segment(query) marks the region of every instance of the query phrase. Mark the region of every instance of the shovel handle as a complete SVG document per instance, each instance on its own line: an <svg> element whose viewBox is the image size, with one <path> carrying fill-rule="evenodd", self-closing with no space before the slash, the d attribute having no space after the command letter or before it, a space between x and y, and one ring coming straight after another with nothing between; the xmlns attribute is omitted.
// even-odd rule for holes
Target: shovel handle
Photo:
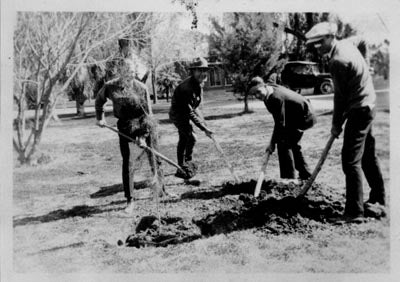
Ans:
<svg viewBox="0 0 400 282"><path fill-rule="evenodd" d="M184 173L186 173L180 166L173 161L168 158L155 150L145 145L141 145L140 147L147 151L151 152L152 153L165 161L171 165L182 171ZM115 132L131 141L135 144L139 146L137 143L138 142L129 136L110 126L106 125L103 126Z"/></svg>
<svg viewBox="0 0 400 282"><path fill-rule="evenodd" d="M269 151L267 152L262 165L259 177L258 178L256 186L254 193L254 197L258 197L260 193L262 184L264 179L265 173L266 168L271 154L271 152Z"/></svg>
<svg viewBox="0 0 400 282"><path fill-rule="evenodd" d="M308 191L315 180L322 167L322 166L326 159L333 143L336 137L332 135L331 135L320 158L318 163L309 179L307 181L303 186L298 196L296 197L301 197L305 195Z"/></svg>
<svg viewBox="0 0 400 282"><path fill-rule="evenodd" d="M240 181L234 170L232 165L228 160L224 153L224 152L221 147L217 140L215 139L213 135L210 135L209 137L213 142L217 150L221 155L223 159L229 170L234 178L237 184L238 183L240 182Z"/></svg>

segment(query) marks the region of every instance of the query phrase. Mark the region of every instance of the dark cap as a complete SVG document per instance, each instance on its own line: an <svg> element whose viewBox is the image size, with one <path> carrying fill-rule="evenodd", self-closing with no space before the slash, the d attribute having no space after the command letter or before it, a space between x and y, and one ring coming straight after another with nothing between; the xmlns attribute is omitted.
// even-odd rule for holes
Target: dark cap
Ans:
<svg viewBox="0 0 400 282"><path fill-rule="evenodd" d="M125 47L129 47L130 45L130 40L126 38L119 38L118 40L119 48L121 49Z"/></svg>

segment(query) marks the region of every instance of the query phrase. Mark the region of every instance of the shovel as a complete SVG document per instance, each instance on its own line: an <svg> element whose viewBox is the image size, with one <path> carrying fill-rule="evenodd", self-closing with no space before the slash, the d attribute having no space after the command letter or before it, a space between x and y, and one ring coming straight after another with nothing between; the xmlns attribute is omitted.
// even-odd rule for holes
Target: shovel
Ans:
<svg viewBox="0 0 400 282"><path fill-rule="evenodd" d="M152 153L165 161L171 165L175 167L185 174L186 174L186 171L173 161L168 158L160 153L156 151L152 148L145 145L140 145L141 148ZM103 126L115 132L131 141L136 144L137 144L137 141L125 134L110 126L106 125Z"/></svg>
<svg viewBox="0 0 400 282"><path fill-rule="evenodd" d="M309 179L307 181L302 187L300 192L296 198L299 198L304 196L308 191L315 180L322 167L323 163L324 163L328 155L330 149L336 137L332 135L331 135L320 158L318 163Z"/></svg>
<svg viewBox="0 0 400 282"><path fill-rule="evenodd" d="M239 183L240 181L234 170L232 165L228 160L221 147L217 140L215 139L213 135L209 135L211 136L208 136L213 142L216 148L222 157L224 161L232 175L236 183Z"/></svg>
<svg viewBox="0 0 400 282"><path fill-rule="evenodd" d="M257 182L256 187L254 193L254 197L258 197L260 193L261 188L264 178L266 169L271 153L271 152L269 149L266 153L265 158L264 158L260 173Z"/></svg>

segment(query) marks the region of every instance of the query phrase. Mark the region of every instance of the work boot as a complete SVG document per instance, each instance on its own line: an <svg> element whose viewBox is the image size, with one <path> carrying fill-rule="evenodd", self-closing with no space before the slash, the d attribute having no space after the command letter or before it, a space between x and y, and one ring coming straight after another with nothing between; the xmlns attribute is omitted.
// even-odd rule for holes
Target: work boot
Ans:
<svg viewBox="0 0 400 282"><path fill-rule="evenodd" d="M183 170L177 169L176 174L175 172L175 177L176 177L184 179L188 179L188 178L187 174L182 171Z"/></svg>
<svg viewBox="0 0 400 282"><path fill-rule="evenodd" d="M308 180L311 176L311 175L312 174L307 171L303 171L305 172L300 172L299 174L299 178L304 181Z"/></svg>
<svg viewBox="0 0 400 282"><path fill-rule="evenodd" d="M197 173L198 167L196 163L192 161L191 162L187 162L182 165L181 164L182 172L179 168L174 176L185 179L189 179L194 177Z"/></svg>
<svg viewBox="0 0 400 282"><path fill-rule="evenodd" d="M364 203L364 213L366 217L372 217L378 219L385 217L387 215L385 206L382 205L378 203L373 203L368 202Z"/></svg>
<svg viewBox="0 0 400 282"><path fill-rule="evenodd" d="M333 224L336 225L350 224L352 223L359 224L364 223L368 220L362 215L350 215L344 214L344 215L337 217L329 219L328 221Z"/></svg>

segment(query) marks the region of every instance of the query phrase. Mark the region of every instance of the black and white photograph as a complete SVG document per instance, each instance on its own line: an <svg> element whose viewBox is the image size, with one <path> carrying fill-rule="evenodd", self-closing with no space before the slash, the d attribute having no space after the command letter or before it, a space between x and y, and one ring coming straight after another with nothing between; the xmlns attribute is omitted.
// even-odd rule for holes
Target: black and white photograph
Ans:
<svg viewBox="0 0 400 282"><path fill-rule="evenodd" d="M1 94L0 98L1 212L1 281L366 281L397 281L399 244L399 180L398 174L400 134L398 126L400 104L399 95L398 16L399 0L280 1L174 0L132 1L8 1L1 2Z"/></svg>

